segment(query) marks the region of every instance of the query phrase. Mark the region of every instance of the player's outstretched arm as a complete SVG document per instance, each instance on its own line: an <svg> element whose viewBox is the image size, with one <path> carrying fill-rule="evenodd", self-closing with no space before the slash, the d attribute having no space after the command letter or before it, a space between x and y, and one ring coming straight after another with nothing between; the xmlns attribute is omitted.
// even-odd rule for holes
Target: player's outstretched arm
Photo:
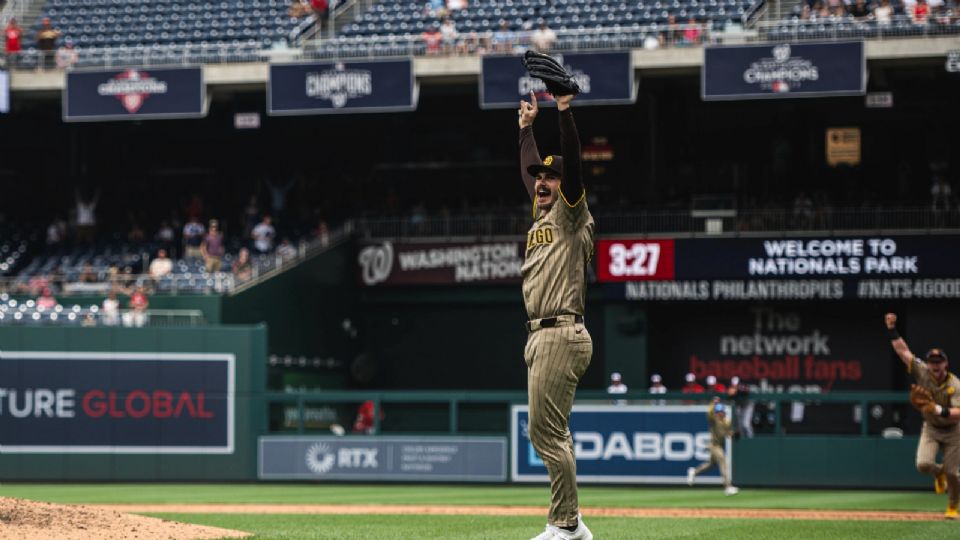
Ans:
<svg viewBox="0 0 960 540"><path fill-rule="evenodd" d="M566 203L571 206L575 206L581 202L585 196L585 192L582 177L581 154L581 147L579 137L570 105L575 95L555 96L559 113L561 144L561 150L563 158L563 167L560 191Z"/></svg>
<svg viewBox="0 0 960 540"><path fill-rule="evenodd" d="M893 313L887 313L884 318L885 325L890 334L891 344L894 350L903 363L909 368L915 357L908 347L904 339L899 334L896 328L897 316Z"/></svg>
<svg viewBox="0 0 960 540"><path fill-rule="evenodd" d="M539 111L538 104L535 94L531 92L529 102L521 100L518 112L520 132L519 144L520 148L520 158L521 178L532 201L535 196L535 178L528 173L528 168L533 165L539 165L541 160L533 133L533 124Z"/></svg>

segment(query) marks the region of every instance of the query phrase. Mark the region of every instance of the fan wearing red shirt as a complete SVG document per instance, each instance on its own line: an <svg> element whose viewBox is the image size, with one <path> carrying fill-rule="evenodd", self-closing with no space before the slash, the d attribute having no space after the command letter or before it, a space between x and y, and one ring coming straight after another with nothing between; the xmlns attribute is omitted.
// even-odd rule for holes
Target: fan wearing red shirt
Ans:
<svg viewBox="0 0 960 540"><path fill-rule="evenodd" d="M22 49L21 41L22 35L22 29L18 25L15 18L11 18L5 29L5 51L8 57L8 65L14 66L19 55Z"/></svg>

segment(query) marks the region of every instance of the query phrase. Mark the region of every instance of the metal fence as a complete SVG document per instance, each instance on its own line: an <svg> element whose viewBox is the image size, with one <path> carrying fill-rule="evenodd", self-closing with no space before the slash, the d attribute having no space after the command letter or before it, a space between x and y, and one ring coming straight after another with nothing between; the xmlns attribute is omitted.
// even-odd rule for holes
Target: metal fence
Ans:
<svg viewBox="0 0 960 540"><path fill-rule="evenodd" d="M925 23L915 23L908 15L894 16L890 22L881 22L871 19L856 19L851 17L805 20L794 18L778 21L770 21L759 23L755 26L756 34L749 40L762 42L777 41L832 40L867 39L876 40L911 38L933 38L960 34L960 20L948 18L943 19L932 17Z"/></svg>

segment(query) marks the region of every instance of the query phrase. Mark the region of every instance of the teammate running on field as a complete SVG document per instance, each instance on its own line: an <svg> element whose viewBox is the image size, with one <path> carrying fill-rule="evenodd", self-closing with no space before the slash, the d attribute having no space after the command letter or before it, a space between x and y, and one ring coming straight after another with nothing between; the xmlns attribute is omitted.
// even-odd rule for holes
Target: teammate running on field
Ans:
<svg viewBox="0 0 960 540"><path fill-rule="evenodd" d="M588 209L581 175L580 142L570 105L574 95L557 96L562 156L551 155L541 160L532 128L539 111L536 97L532 92L530 102L521 101L519 109L521 176L533 204L533 224L528 234L525 261L522 268L524 302L528 317L528 340L523 354L528 370L529 439L548 470L551 487L551 501L546 530L534 540L591 540L593 536L580 517L576 480L576 465L568 422L577 384L590 363L592 352L592 340L584 324L586 267L593 253L594 221Z"/></svg>
<svg viewBox="0 0 960 540"><path fill-rule="evenodd" d="M916 382L911 391L911 401L922 414L924 420L916 456L916 467L919 472L933 476L935 492L939 494L948 493L948 504L945 514L946 519L956 519L958 515L958 500L960 496L960 480L957 473L960 466L960 379L947 371L948 359L945 352L938 348L930 349L922 361L912 353L896 329L897 315L888 312L885 316L885 323L894 350ZM935 463L938 450L943 454L942 464Z"/></svg>
<svg viewBox="0 0 960 540"><path fill-rule="evenodd" d="M711 435L710 449L710 459L695 468L689 467L687 473L687 483L692 486L697 475L701 474L714 465L718 467L723 482L725 495L734 495L739 492L738 488L732 485L732 479L728 472L724 449L727 438L732 436L733 431L731 419L727 412L727 407L721 402L719 397L714 397L708 408L707 417Z"/></svg>

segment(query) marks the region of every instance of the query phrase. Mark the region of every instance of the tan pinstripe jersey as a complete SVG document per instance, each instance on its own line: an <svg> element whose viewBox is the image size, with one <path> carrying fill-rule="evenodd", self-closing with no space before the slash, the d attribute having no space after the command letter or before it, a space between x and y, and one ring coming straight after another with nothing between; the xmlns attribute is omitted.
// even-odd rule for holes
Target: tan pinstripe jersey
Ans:
<svg viewBox="0 0 960 540"><path fill-rule="evenodd" d="M948 372L947 379L941 384L936 382L931 374L924 361L918 358L914 357L913 361L908 365L907 370L914 378L918 385L930 390L935 402L944 407L960 407L960 380L954 375ZM959 423L955 420L950 420L935 414L923 414L924 420L935 427L942 428L951 427Z"/></svg>
<svg viewBox="0 0 960 540"><path fill-rule="evenodd" d="M722 447L725 445L725 439L733 434L732 421L729 414L725 414L722 420L714 414L713 404L711 405L707 413L708 423L710 428L711 440L710 445Z"/></svg>
<svg viewBox="0 0 960 540"><path fill-rule="evenodd" d="M529 320L568 314L583 315L585 307L586 267L592 257L595 225L584 195L572 206L561 195L548 212L540 212L528 233L525 260L521 268L523 297Z"/></svg>

